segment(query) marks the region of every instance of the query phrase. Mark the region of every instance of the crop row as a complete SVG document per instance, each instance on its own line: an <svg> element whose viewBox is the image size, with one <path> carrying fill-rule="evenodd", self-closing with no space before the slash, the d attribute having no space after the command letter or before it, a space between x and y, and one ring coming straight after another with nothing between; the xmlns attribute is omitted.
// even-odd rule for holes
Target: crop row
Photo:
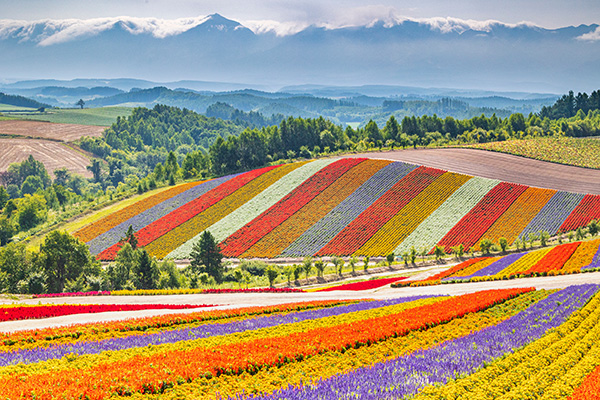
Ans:
<svg viewBox="0 0 600 400"><path fill-rule="evenodd" d="M294 242L282 252L282 256L294 257L315 254L342 231L346 227L409 173L417 167L409 164L394 162L381 169L349 196L320 220L309 228Z"/></svg>
<svg viewBox="0 0 600 400"><path fill-rule="evenodd" d="M386 224L367 240L367 242L359 249L355 251L354 255L360 255L375 256L392 252L397 246L400 243L436 209L442 204L459 188L472 177L449 172L446 172L429 185L389 220Z"/></svg>
<svg viewBox="0 0 600 400"><path fill-rule="evenodd" d="M346 198L382 167L389 163L388 161L366 160L351 169L319 194L297 212L288 218L249 249L241 255L245 258L260 257L267 257L272 258L278 255L311 226L319 220Z"/></svg>
<svg viewBox="0 0 600 400"><path fill-rule="evenodd" d="M445 172L438 169L423 167L418 167L403 178L347 226L323 248L317 252L317 256L332 255L351 255L362 246L380 229L406 205Z"/></svg>
<svg viewBox="0 0 600 400"><path fill-rule="evenodd" d="M560 231L564 232L577 229L579 227L586 226L590 221L600 219L600 195L593 195L587 194L573 211L567 218L560 228Z"/></svg>
<svg viewBox="0 0 600 400"><path fill-rule="evenodd" d="M222 251L225 256L232 257L238 257L246 251L263 237L270 232L313 199L350 169L365 160L361 159L348 158L339 160L329 165L310 177L310 178L280 201L262 214L227 238L222 245Z"/></svg>

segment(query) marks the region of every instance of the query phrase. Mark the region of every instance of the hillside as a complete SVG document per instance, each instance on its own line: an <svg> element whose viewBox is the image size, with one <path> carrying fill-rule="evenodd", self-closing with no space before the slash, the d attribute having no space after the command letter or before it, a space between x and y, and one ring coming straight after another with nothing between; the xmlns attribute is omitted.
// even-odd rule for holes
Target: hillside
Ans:
<svg viewBox="0 0 600 400"><path fill-rule="evenodd" d="M530 232L547 231L551 234L577 228L600 216L600 196L579 194L539 188L449 172L439 169L400 162L360 158L326 159L269 167L207 181L180 185L100 219L74 232L100 259L111 260L119 249L118 243L130 225L137 233L140 246L145 246L149 253L160 258L187 258L200 233L207 229L222 243L223 253L228 257L291 257L336 255L381 256L393 252L400 254L414 247L420 251L424 248L428 250L439 244L449 251L451 247L462 244L468 249L484 237L496 242L504 236L510 243Z"/></svg>

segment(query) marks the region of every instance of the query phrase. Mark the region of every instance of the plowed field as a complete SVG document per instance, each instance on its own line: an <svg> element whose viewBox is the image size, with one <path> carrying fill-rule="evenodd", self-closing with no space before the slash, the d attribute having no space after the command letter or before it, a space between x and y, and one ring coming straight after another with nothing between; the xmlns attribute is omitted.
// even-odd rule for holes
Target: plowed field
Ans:
<svg viewBox="0 0 600 400"><path fill-rule="evenodd" d="M600 170L594 170L558 164L520 157L507 154L470 149L420 149L418 150L405 150L351 155L350 157L364 157L400 161L433 167L455 172L537 187L580 193L600 194Z"/></svg>
<svg viewBox="0 0 600 400"><path fill-rule="evenodd" d="M92 175L85 167L90 164L90 159L85 155L67 146L66 144L48 140L26 139L0 139L0 171L6 171L11 163L21 162L31 155L37 160L42 162L50 174L57 168L66 167L69 171L90 178Z"/></svg>
<svg viewBox="0 0 600 400"><path fill-rule="evenodd" d="M75 141L84 136L100 137L106 127L69 124L50 123L46 122L14 120L8 120L6 121L0 121L0 134L15 135L37 138L57 140L65 142Z"/></svg>

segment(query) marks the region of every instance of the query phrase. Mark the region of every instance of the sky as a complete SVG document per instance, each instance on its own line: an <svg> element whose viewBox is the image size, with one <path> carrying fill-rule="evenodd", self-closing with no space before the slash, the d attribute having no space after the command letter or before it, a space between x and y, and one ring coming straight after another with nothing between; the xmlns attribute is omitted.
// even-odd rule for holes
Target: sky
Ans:
<svg viewBox="0 0 600 400"><path fill-rule="evenodd" d="M527 22L547 28L555 28L573 25L600 23L600 0L460 0L456 1L436 0L405 1L399 0L260 0L0 0L0 19L24 20L31 21L45 19L83 19L124 16L137 17L149 17L169 19L195 17L218 13L228 18L250 25L259 21L268 21L298 28L312 24L329 26L360 25L376 19L384 19L391 16L415 19L437 17L451 17L469 20L495 20L512 24Z"/></svg>

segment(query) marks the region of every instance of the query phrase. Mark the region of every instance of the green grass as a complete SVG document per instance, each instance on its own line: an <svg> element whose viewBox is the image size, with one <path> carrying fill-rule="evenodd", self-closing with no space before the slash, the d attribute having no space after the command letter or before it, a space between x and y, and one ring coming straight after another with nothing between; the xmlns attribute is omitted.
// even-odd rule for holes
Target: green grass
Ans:
<svg viewBox="0 0 600 400"><path fill-rule="evenodd" d="M600 140L587 138L557 137L546 137L544 138L539 138L520 140L514 140L477 144L464 147L481 149L511 154L529 158L563 164L595 169L600 169Z"/></svg>
<svg viewBox="0 0 600 400"><path fill-rule="evenodd" d="M24 119L43 121L58 123L75 124L99 126L109 126L116 121L117 116L125 117L131 115L133 109L126 107L101 107L103 108L75 109L49 109L45 114L30 115L24 116Z"/></svg>
<svg viewBox="0 0 600 400"><path fill-rule="evenodd" d="M37 110L38 109L28 107L24 107L16 106L8 104L0 104L0 112L13 111L28 111L33 112Z"/></svg>

